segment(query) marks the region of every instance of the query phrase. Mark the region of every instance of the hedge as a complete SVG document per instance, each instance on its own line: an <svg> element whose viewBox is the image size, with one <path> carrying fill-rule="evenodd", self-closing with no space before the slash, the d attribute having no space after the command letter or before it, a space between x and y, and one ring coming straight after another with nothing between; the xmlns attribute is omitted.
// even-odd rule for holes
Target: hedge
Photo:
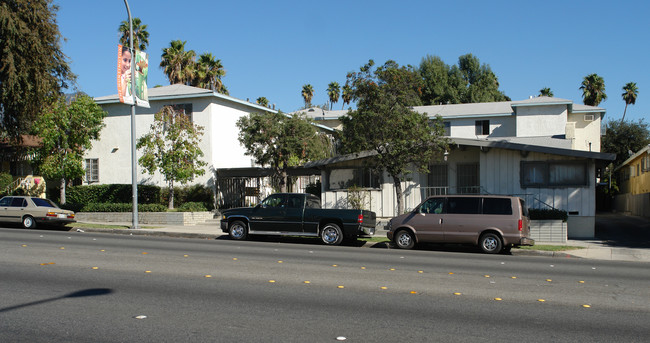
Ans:
<svg viewBox="0 0 650 343"><path fill-rule="evenodd" d="M91 185L73 186L66 189L66 202L73 204L108 203L128 203L132 202L132 185L128 184L107 184L105 185ZM160 204L160 187L149 185L138 185L138 204Z"/></svg>
<svg viewBox="0 0 650 343"><path fill-rule="evenodd" d="M531 220L561 220L566 222L568 218L568 214L566 211L555 209L529 209L529 216Z"/></svg>
<svg viewBox="0 0 650 343"><path fill-rule="evenodd" d="M89 203L80 208L80 212L131 212L133 208L132 203ZM161 204L138 204L138 212L167 212L167 207Z"/></svg>
<svg viewBox="0 0 650 343"><path fill-rule="evenodd" d="M207 211L207 209L204 203L198 202L187 202L178 207L177 211L180 212L202 212Z"/></svg>

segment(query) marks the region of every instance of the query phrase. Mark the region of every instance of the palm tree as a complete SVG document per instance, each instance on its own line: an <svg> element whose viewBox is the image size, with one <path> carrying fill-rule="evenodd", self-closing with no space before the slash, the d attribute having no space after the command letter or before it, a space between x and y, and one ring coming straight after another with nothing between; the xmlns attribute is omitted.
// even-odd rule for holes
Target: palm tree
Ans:
<svg viewBox="0 0 650 343"><path fill-rule="evenodd" d="M352 99L352 88L347 84L343 86L342 91L342 98L343 104L342 109L344 108L347 103L349 105Z"/></svg>
<svg viewBox="0 0 650 343"><path fill-rule="evenodd" d="M256 99L257 104L258 104L265 107L268 107L269 103L267 98L263 97L260 97Z"/></svg>
<svg viewBox="0 0 650 343"><path fill-rule="evenodd" d="M135 16L132 20L134 48L144 51L149 43L148 39L149 35L147 29L147 25L142 25L141 20ZM130 34L128 21L124 20L121 23L117 31L122 34L119 40L120 44L127 47L129 46L129 38Z"/></svg>
<svg viewBox="0 0 650 343"><path fill-rule="evenodd" d="M332 110L332 107L334 103L338 102L338 101L340 94L340 87L338 83L336 82L331 82L328 86L327 92L330 102L330 110Z"/></svg>
<svg viewBox="0 0 650 343"><path fill-rule="evenodd" d="M624 91L624 93L622 93L622 97L626 105L625 106L624 113L621 122L623 122L625 117L626 112L628 105L632 104L633 105L635 104L638 93L638 88L635 82L629 82L622 88Z"/></svg>
<svg viewBox="0 0 650 343"><path fill-rule="evenodd" d="M170 42L170 46L163 49L162 58L160 65L171 84L190 84L194 78L195 70L195 64L194 60L196 55L193 50L185 51L185 47L186 41L175 40Z"/></svg>
<svg viewBox="0 0 650 343"><path fill-rule="evenodd" d="M591 74L585 77L580 88L579 89L583 90L583 102L585 105L598 106L602 101L607 99L607 95L605 93L605 88L604 79L596 74Z"/></svg>
<svg viewBox="0 0 650 343"><path fill-rule="evenodd" d="M554 95L554 94L550 88L546 87L539 90L540 93L539 96L553 97Z"/></svg>
<svg viewBox="0 0 650 343"><path fill-rule="evenodd" d="M307 108L311 107L311 101L313 97L314 91L312 85L308 84L302 86L302 96L305 102L305 108Z"/></svg>
<svg viewBox="0 0 650 343"><path fill-rule="evenodd" d="M225 75L225 70L224 70L220 60L215 58L211 53L205 53L200 55L195 67L195 74L191 83L194 86L207 89L211 89L223 94L223 84L220 78Z"/></svg>

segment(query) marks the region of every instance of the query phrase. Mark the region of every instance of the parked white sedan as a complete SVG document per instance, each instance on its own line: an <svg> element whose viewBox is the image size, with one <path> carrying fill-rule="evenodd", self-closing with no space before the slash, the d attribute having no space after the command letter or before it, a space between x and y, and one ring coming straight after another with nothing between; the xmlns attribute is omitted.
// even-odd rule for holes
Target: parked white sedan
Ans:
<svg viewBox="0 0 650 343"><path fill-rule="evenodd" d="M36 197L24 196L6 196L0 199L0 222L21 223L24 228L35 228L37 224L52 224L63 225L69 223L75 222L75 215L73 211L65 210L60 208L50 200Z"/></svg>

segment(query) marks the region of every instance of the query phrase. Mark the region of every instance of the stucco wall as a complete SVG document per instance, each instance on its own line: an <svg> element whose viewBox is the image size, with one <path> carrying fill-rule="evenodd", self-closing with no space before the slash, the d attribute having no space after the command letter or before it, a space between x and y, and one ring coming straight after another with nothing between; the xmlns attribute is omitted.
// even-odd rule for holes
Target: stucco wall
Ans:
<svg viewBox="0 0 650 343"><path fill-rule="evenodd" d="M572 148L578 150L590 151L597 152L601 151L600 137L601 131L601 123L600 114L596 113L592 114L579 113L581 114L569 114L567 123L574 126L575 130L573 140ZM594 121L585 121L585 115L593 116Z"/></svg>
<svg viewBox="0 0 650 343"><path fill-rule="evenodd" d="M517 119L516 126L516 137L552 136L565 133L567 118L567 105L549 105L547 106L523 106L517 107L516 115Z"/></svg>

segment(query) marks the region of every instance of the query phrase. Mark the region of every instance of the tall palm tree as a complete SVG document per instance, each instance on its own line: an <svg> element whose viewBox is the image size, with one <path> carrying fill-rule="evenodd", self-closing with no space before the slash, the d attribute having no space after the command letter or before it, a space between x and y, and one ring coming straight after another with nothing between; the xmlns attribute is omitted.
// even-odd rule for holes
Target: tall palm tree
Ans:
<svg viewBox="0 0 650 343"><path fill-rule="evenodd" d="M340 87L338 83L339 82L331 82L328 86L327 92L330 102L330 110L332 110L332 107L334 103L338 102L338 101L340 94Z"/></svg>
<svg viewBox="0 0 650 343"><path fill-rule="evenodd" d="M269 103L268 99L264 97L260 97L256 99L257 104L258 104L265 107L268 107Z"/></svg>
<svg viewBox="0 0 650 343"><path fill-rule="evenodd" d="M605 92L605 86L604 79L596 74L591 74L586 76L582 82L581 86L579 89L583 90L583 102L585 105L598 106L602 101L607 99L607 96Z"/></svg>
<svg viewBox="0 0 650 343"><path fill-rule="evenodd" d="M625 106L624 113L621 122L623 122L625 117L626 112L628 105L632 104L633 105L635 104L638 93L638 88L635 82L628 82L622 89L625 91L622 93L622 97L626 105Z"/></svg>
<svg viewBox="0 0 650 343"><path fill-rule="evenodd" d="M539 96L553 97L554 95L554 94L550 88L546 87L539 90L540 93Z"/></svg>
<svg viewBox="0 0 650 343"><path fill-rule="evenodd" d="M305 84L307 85L303 85L301 94L305 102L305 108L307 108L311 107L311 101L313 97L314 91L314 90L311 84Z"/></svg>
<svg viewBox="0 0 650 343"><path fill-rule="evenodd" d="M135 16L132 20L134 48L144 51L149 43L148 38L149 38L149 34L147 30L147 25L142 25L141 20ZM122 34L119 40L120 44L127 47L129 46L129 38L130 34L128 21L124 20L121 23L117 31Z"/></svg>
<svg viewBox="0 0 650 343"><path fill-rule="evenodd" d="M215 58L211 53L205 53L200 55L195 67L195 74L191 84L201 88L211 89L223 94L223 85L221 77L225 75L225 70L224 70L220 60Z"/></svg>
<svg viewBox="0 0 650 343"><path fill-rule="evenodd" d="M347 84L343 86L342 91L342 100L343 104L342 109L344 108L347 103L349 105L352 99L352 87Z"/></svg>
<svg viewBox="0 0 650 343"><path fill-rule="evenodd" d="M194 60L196 55L193 50L185 51L185 47L186 41L175 40L170 42L170 46L163 49L160 66L169 80L171 84L190 84L194 78L195 70L195 64Z"/></svg>

